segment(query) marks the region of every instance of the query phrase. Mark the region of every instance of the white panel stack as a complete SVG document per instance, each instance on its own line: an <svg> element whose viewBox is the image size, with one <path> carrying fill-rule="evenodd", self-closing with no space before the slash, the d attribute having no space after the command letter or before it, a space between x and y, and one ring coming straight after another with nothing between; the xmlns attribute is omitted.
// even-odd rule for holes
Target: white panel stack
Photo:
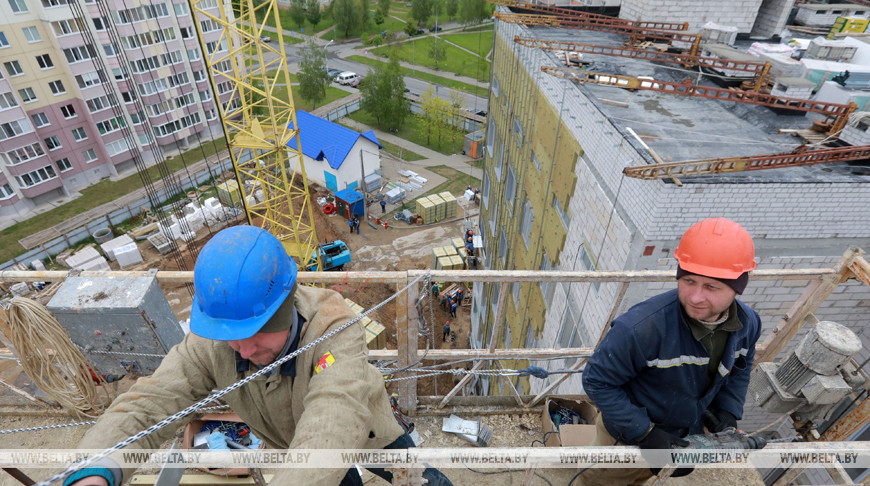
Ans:
<svg viewBox="0 0 870 486"><path fill-rule="evenodd" d="M125 268L143 261L141 254L138 249L137 245L134 242L127 245L115 249L114 253L118 263L121 268Z"/></svg>
<svg viewBox="0 0 870 486"><path fill-rule="evenodd" d="M132 238L129 235L125 234L99 245L103 253L109 261L115 261L116 257L114 252L118 248L126 246L133 242Z"/></svg>
<svg viewBox="0 0 870 486"><path fill-rule="evenodd" d="M66 263L70 268L90 271L111 270L105 258L100 255L94 247L88 247L74 254L66 259Z"/></svg>

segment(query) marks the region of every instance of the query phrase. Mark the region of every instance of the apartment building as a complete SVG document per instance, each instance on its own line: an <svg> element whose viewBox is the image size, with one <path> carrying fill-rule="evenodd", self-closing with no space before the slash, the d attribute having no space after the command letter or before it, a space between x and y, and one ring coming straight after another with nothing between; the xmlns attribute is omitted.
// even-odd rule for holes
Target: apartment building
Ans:
<svg viewBox="0 0 870 486"><path fill-rule="evenodd" d="M13 216L134 167L137 154L147 166L161 159L165 151L186 148L223 135L193 15L187 0L0 0L0 185L0 216ZM213 20L201 20L199 27L209 51L227 49L226 41L220 42L221 29ZM222 104L230 100L232 85L225 77L215 77ZM200 5L218 15L218 0L206 0ZM221 71L232 69L228 61Z"/></svg>

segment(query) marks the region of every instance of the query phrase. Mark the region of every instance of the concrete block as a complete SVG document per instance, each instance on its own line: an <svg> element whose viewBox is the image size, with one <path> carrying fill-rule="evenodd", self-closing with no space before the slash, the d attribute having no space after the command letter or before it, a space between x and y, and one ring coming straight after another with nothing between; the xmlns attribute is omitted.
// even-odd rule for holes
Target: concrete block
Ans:
<svg viewBox="0 0 870 486"><path fill-rule="evenodd" d="M135 242L129 244L114 250L114 253L121 268L125 268L143 261L143 257L141 255Z"/></svg>

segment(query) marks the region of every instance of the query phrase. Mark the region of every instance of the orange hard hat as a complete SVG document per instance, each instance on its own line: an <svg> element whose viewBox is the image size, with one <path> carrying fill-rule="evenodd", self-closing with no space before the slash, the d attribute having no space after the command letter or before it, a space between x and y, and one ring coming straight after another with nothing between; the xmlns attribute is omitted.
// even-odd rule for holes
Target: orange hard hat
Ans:
<svg viewBox="0 0 870 486"><path fill-rule="evenodd" d="M696 223L685 232L675 252L680 267L690 273L720 279L734 279L755 268L753 240L747 231L739 224L724 218L709 218Z"/></svg>

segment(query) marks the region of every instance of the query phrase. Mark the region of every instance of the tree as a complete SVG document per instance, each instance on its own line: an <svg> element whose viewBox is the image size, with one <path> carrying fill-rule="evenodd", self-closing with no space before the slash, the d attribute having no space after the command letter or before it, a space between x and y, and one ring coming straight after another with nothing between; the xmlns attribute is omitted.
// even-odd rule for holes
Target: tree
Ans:
<svg viewBox="0 0 870 486"><path fill-rule="evenodd" d="M455 17L458 11L459 5L458 0L445 0L445 8L447 16L451 19Z"/></svg>
<svg viewBox="0 0 870 486"><path fill-rule="evenodd" d="M331 82L326 70L326 57L327 53L325 48L319 46L311 39L300 52L301 56L298 75L299 81L299 88L301 97L311 102L315 105L325 98L326 94L326 88Z"/></svg>
<svg viewBox="0 0 870 486"><path fill-rule="evenodd" d="M359 6L360 18L360 27L364 29L369 25L371 16L370 9L370 0L359 0L360 4Z"/></svg>
<svg viewBox="0 0 870 486"><path fill-rule="evenodd" d="M412 22L407 22L403 28L404 32L410 36L416 35L418 27Z"/></svg>
<svg viewBox="0 0 870 486"><path fill-rule="evenodd" d="M418 21L418 23L424 25L433 12L433 0L412 0L411 13L412 18Z"/></svg>
<svg viewBox="0 0 870 486"><path fill-rule="evenodd" d="M451 142L453 151L456 152L455 142L466 133L465 126L466 100L463 92L456 90L451 90L449 99L450 111L450 120Z"/></svg>
<svg viewBox="0 0 870 486"><path fill-rule="evenodd" d="M379 127L384 128L383 124L387 124L387 128L398 128L410 112L410 102L404 98L405 85L398 60L394 55L387 64L378 64L374 69L360 85L361 100L360 107L376 118Z"/></svg>
<svg viewBox="0 0 870 486"><path fill-rule="evenodd" d="M332 4L333 16L335 23L335 29L340 32L343 32L343 37L348 37L351 29L357 27L356 19L358 18L356 12L358 7L353 0L333 0Z"/></svg>
<svg viewBox="0 0 870 486"><path fill-rule="evenodd" d="M391 0L378 0L378 10L382 15L383 17L387 17L389 14L390 9L391 5Z"/></svg>
<svg viewBox="0 0 870 486"><path fill-rule="evenodd" d="M462 0L459 7L460 21L465 24L472 24L479 23L491 16L486 0Z"/></svg>
<svg viewBox="0 0 870 486"><path fill-rule="evenodd" d="M304 24L306 14L305 9L306 7L305 0L291 0L289 12L291 17L293 21L298 27L302 27Z"/></svg>
<svg viewBox="0 0 870 486"><path fill-rule="evenodd" d="M306 17L309 23L310 22L315 29L317 25L322 19L322 14L319 0L308 0L306 4Z"/></svg>
<svg viewBox="0 0 870 486"><path fill-rule="evenodd" d="M420 127L420 134L426 137L427 141L427 145L431 145L433 136L436 138L438 147L440 147L442 136L449 130L447 120L450 110L449 102L437 96L433 88L429 87L421 96L420 106L422 111Z"/></svg>
<svg viewBox="0 0 870 486"><path fill-rule="evenodd" d="M435 41L432 43L428 53L430 57L434 60L435 64L435 69L438 70L439 68L439 61L446 59L446 49L443 42L439 42L436 36Z"/></svg>
<svg viewBox="0 0 870 486"><path fill-rule="evenodd" d="M376 10L374 14L374 21L376 25L380 25L384 23L385 19L383 14L382 14L381 10Z"/></svg>

